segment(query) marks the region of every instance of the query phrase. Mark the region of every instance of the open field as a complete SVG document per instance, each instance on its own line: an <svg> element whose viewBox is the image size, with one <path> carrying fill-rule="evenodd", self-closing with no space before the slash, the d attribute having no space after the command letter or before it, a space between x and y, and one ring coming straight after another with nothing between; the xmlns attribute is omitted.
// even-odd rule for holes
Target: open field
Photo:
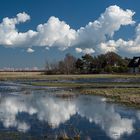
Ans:
<svg viewBox="0 0 140 140"><path fill-rule="evenodd" d="M45 75L41 72L0 72L0 80L9 80L24 79L42 79L57 80L66 79L66 80L68 79L73 80L80 79L84 79L99 78L140 78L140 74L134 75L136 74L92 74L76 75Z"/></svg>
<svg viewBox="0 0 140 140"><path fill-rule="evenodd" d="M0 72L0 80L9 80L24 79L34 79L43 78L43 75L42 77L41 72Z"/></svg>

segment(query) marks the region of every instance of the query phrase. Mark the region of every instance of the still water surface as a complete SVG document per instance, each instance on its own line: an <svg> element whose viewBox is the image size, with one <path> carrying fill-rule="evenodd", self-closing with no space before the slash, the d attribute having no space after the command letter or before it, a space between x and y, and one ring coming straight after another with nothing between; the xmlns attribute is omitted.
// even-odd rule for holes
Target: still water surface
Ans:
<svg viewBox="0 0 140 140"><path fill-rule="evenodd" d="M27 89L22 85L18 84L8 83L0 83L0 133L8 131L9 132L15 132L24 134L26 136L28 135L33 136L39 139L43 136L54 137L54 139L61 134L66 134L71 137L73 137L77 134L80 134L82 140L112 140L116 139L123 140L140 140L140 110L129 108L123 106L110 103L107 103L105 98L101 97L85 95L79 95L74 91L66 91L62 89L55 90L51 89L41 90L36 90L35 88ZM66 94L71 94L71 97L63 96ZM73 96L75 94L78 96Z"/></svg>

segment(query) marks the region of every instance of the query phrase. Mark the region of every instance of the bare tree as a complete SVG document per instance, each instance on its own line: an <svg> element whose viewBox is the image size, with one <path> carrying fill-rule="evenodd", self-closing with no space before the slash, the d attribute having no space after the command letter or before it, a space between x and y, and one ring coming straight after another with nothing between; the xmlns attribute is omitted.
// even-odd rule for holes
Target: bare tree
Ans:
<svg viewBox="0 0 140 140"><path fill-rule="evenodd" d="M64 59L65 75L66 74L71 74L75 72L75 68L76 58L72 55L68 53L68 55L67 53Z"/></svg>

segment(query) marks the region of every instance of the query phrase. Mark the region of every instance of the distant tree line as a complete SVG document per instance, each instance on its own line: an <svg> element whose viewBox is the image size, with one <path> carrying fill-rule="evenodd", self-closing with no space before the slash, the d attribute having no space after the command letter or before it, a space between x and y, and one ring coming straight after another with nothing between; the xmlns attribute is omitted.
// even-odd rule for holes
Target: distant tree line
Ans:
<svg viewBox="0 0 140 140"><path fill-rule="evenodd" d="M70 54L66 54L64 59L55 63L49 63L47 60L46 65L46 69L45 73L48 74L88 74L105 73L124 73L128 72L128 64L130 60L130 58L123 58L119 55L113 52L107 52L109 53L99 55L97 56L93 56L89 54L86 54L81 57L82 58L77 58Z"/></svg>

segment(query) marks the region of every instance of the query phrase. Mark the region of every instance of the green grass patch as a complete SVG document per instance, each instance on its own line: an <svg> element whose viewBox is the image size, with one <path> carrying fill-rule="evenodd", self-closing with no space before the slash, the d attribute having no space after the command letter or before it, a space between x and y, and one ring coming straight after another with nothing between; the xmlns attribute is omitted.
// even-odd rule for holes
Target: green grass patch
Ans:
<svg viewBox="0 0 140 140"><path fill-rule="evenodd" d="M72 82L74 83L70 82L72 83L67 82L69 83L61 82L31 82L28 84L35 86L42 86L57 87L82 87L80 88L84 87L88 87L99 88L109 88L113 87L111 88L123 87L121 88L126 87L140 87L140 83L123 83L119 82L118 84L118 82L112 83L79 83L75 82L77 83Z"/></svg>

